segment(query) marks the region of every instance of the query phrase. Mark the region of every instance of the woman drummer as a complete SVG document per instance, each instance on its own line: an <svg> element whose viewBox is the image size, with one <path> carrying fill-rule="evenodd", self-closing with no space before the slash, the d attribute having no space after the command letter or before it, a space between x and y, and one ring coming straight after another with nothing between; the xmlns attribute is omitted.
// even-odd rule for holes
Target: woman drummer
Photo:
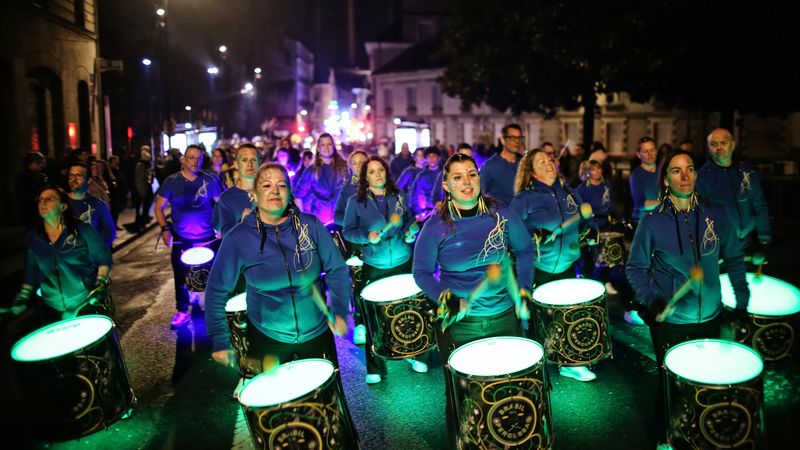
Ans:
<svg viewBox="0 0 800 450"><path fill-rule="evenodd" d="M442 361L446 364L452 351L467 343L481 338L499 336L524 336L517 306L522 305L518 288L529 289L533 281L533 246L524 225L517 214L503 204L481 194L479 173L474 160L465 154L453 154L444 165L442 186L445 192L445 199L438 212L427 221L419 235L413 256L413 274L416 282L430 298L440 303L440 308L448 311L445 321L461 312L468 312L467 316L437 334L438 346ZM451 377L448 368L444 367L446 394L446 411L449 435L454 440L456 428ZM484 289L477 289L487 277L487 269L496 263L503 266L503 278L496 283L491 283Z"/></svg>
<svg viewBox="0 0 800 450"><path fill-rule="evenodd" d="M43 324L74 317L78 314L96 313L107 314L101 305L106 302L106 291L112 259L110 251L94 228L82 222L75 217L67 194L55 187L45 187L36 199L40 218L28 234L24 281L11 309L12 313L19 314L27 308L32 293L39 287L44 304L39 314Z"/></svg>
<svg viewBox="0 0 800 450"><path fill-rule="evenodd" d="M573 217L580 213L581 197L572 188L561 181L552 158L544 151L537 148L526 154L521 161L515 180L515 195L510 204L511 209L518 213L535 245L535 287L551 281L576 277L576 264L581 256L581 240L586 239L591 246L597 242L598 234L593 221L575 222ZM560 375L582 381L592 381L597 376L585 366L573 367L562 366L559 370ZM529 327L528 334L533 338L533 327ZM585 232L581 233L579 228L584 228ZM567 222L569 226L561 226Z"/></svg>
<svg viewBox="0 0 800 450"><path fill-rule="evenodd" d="M325 225L333 221L336 198L341 191L347 177L347 163L337 151L333 138L330 134L324 133L319 136L317 143L317 150L313 165L306 170L297 178L294 186L295 194L303 202L302 211L314 215Z"/></svg>
<svg viewBox="0 0 800 450"><path fill-rule="evenodd" d="M746 311L749 296L742 250L735 229L727 212L723 207L708 203L695 192L697 174L691 156L680 149L671 149L659 166L659 184L664 190L661 202L652 213L644 216L636 230L626 268L627 276L636 293L637 300L647 308L646 321L649 325L659 376L657 414L659 418L659 440L664 443L666 427L664 408L663 384L665 375L663 366L665 353L672 346L691 339L720 337L722 305L719 272L719 259L723 260L727 267L739 311ZM696 266L702 269L701 277L689 277ZM681 298L678 294L682 285L691 288Z"/></svg>
<svg viewBox="0 0 800 450"><path fill-rule="evenodd" d="M345 215L343 233L346 240L355 244L361 245L363 264L361 273L363 286L385 277L411 272L411 244L416 238L416 234L408 230L414 222L414 216L408 206L406 196L398 190L393 181L386 163L381 157L371 156L361 168L357 193L348 203ZM387 374L385 361L373 354L371 334L367 332L365 350L367 373L365 381L369 384L378 383ZM408 359L415 371L425 373L428 369L425 363L412 359ZM360 308L360 300L355 301Z"/></svg>
<svg viewBox="0 0 800 450"><path fill-rule="evenodd" d="M347 162L350 175L349 181L343 185L341 190L337 198L334 214L334 220L336 225L340 228L344 226L344 221L346 209L349 199L357 193L362 166L366 163L368 156L366 152L362 150L355 150L349 156Z"/></svg>

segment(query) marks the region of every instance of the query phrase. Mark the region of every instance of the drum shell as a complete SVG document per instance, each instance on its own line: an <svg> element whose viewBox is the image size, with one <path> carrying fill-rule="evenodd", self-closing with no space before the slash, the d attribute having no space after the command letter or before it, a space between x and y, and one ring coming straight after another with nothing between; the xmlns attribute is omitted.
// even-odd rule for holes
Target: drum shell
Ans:
<svg viewBox="0 0 800 450"><path fill-rule="evenodd" d="M190 292L204 292L206 288L209 274L213 264L214 259L204 264L192 265L186 265L186 277L185 281L187 288Z"/></svg>
<svg viewBox="0 0 800 450"><path fill-rule="evenodd" d="M419 293L404 299L382 302L373 302L362 298L365 318L373 344L372 350L376 355L388 359L405 359L419 355L436 346L435 327L436 318L435 305L420 291Z"/></svg>
<svg viewBox="0 0 800 450"><path fill-rule="evenodd" d="M699 383L683 378L666 367L666 380L668 439L674 449L703 449L734 448L747 449L760 448L763 440L763 419L762 415L763 397L763 372L753 379L743 383L730 385L715 385Z"/></svg>
<svg viewBox="0 0 800 450"><path fill-rule="evenodd" d="M32 362L16 362L24 395L31 409L36 415L35 434L47 441L60 441L76 439L106 428L131 409L135 400L115 330L113 326L106 335L81 349L52 359Z"/></svg>
<svg viewBox="0 0 800 450"><path fill-rule="evenodd" d="M543 303L533 300L533 310L535 319L537 340L543 344L547 361L560 366L583 366L595 363L608 357L612 356L612 350L608 314L606 307L606 296L604 294L590 301L567 305L556 305Z"/></svg>
<svg viewBox="0 0 800 450"><path fill-rule="evenodd" d="M549 393L550 389L543 358L534 365L524 370L511 374L495 376L478 376L462 373L450 367L453 383L453 395L458 426L457 435L457 449L551 449L554 441L554 431ZM525 417L514 425L522 425L514 433L504 428L503 416Z"/></svg>
<svg viewBox="0 0 800 450"><path fill-rule="evenodd" d="M626 254L624 242L624 233L604 232L600 234L600 240L598 245L592 247L592 252L594 260L595 266L599 268L604 267L610 267L624 266L626 259Z"/></svg>
<svg viewBox="0 0 800 450"><path fill-rule="evenodd" d="M226 311L225 314L229 329L231 341L236 358L239 372L242 378L251 378L261 372L261 367L255 367L247 357L249 346L248 334L249 326L247 318L246 310L241 310L237 311Z"/></svg>
<svg viewBox="0 0 800 450"><path fill-rule="evenodd" d="M254 444L257 449L301 448L314 449L347 450L347 416L342 397L337 387L335 370L332 375L320 386L313 391L289 402L267 407L258 407L242 406ZM301 447L294 447L289 444L303 438L305 444Z"/></svg>
<svg viewBox="0 0 800 450"><path fill-rule="evenodd" d="M763 359L766 364L774 366L787 362L791 360L798 314L782 316L770 316L754 314L740 315L730 313L733 311L729 307L725 306L727 312L723 327L732 330L732 339L753 348Z"/></svg>

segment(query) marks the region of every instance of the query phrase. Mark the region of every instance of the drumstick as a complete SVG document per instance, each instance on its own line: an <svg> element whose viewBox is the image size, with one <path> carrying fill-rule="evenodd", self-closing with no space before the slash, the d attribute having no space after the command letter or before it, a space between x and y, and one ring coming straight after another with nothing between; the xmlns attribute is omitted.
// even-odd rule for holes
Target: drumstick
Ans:
<svg viewBox="0 0 800 450"><path fill-rule="evenodd" d="M499 280L501 273L501 268L499 264L490 264L487 268L486 277L470 292L468 296L463 302L461 309L457 312L453 311L449 311L449 318L442 321L442 332L444 332L451 324L460 320L466 315L471 304L475 300L485 293L489 286ZM445 302L441 302L437 310L438 316L443 316L447 306Z"/></svg>
<svg viewBox="0 0 800 450"><path fill-rule="evenodd" d="M582 203L580 206L580 212L572 216L562 223L560 228L565 229L571 226L575 223L582 218L584 219L588 219L592 217L593 211L591 205L588 203Z"/></svg>
<svg viewBox="0 0 800 450"><path fill-rule="evenodd" d="M690 277L674 293L672 297L668 302L664 310L656 316L656 322L663 322L670 313L671 315L671 310L676 303L691 290L693 285L696 284L702 283L704 279L704 273L701 267L695 265L690 271Z"/></svg>
<svg viewBox="0 0 800 450"><path fill-rule="evenodd" d="M564 155L565 153L568 149L570 144L571 144L571 140L569 138L565 143L563 147L561 149L558 155L557 159L561 159Z"/></svg>
<svg viewBox="0 0 800 450"><path fill-rule="evenodd" d="M520 319L524 320L528 320L530 316L527 306L522 300L520 296L520 290L511 264L506 260L503 267L506 273L506 288L514 303Z"/></svg>
<svg viewBox="0 0 800 450"><path fill-rule="evenodd" d="M328 307L325 301L315 283L311 285L312 294L312 298L314 302L328 321L330 325L335 327L336 320L333 314Z"/></svg>
<svg viewBox="0 0 800 450"><path fill-rule="evenodd" d="M765 255L761 252L756 252L752 255L751 262L755 265L757 265L757 269L755 275L755 280L760 280L762 276L762 272L763 266L765 262Z"/></svg>
<svg viewBox="0 0 800 450"><path fill-rule="evenodd" d="M379 233L379 238L383 238L383 237L388 231L397 226L401 223L401 216L395 213L390 216L390 220L386 223Z"/></svg>

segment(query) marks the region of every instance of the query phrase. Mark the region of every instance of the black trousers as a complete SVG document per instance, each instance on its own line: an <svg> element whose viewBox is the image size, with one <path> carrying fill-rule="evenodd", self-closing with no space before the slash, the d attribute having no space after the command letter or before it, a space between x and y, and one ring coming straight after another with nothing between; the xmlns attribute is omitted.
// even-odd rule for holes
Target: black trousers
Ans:
<svg viewBox="0 0 800 450"><path fill-rule="evenodd" d="M437 327L437 334L438 346L442 361L446 395L445 410L450 448L456 448L456 438L459 427L456 413L457 407L453 390L453 379L448 362L451 353L460 346L482 338L502 336L513 336L520 337L524 336L521 322L516 316L514 307L493 316L475 317L468 316L451 326L442 334L441 327Z"/></svg>
<svg viewBox="0 0 800 450"><path fill-rule="evenodd" d="M657 391L655 408L656 424L654 443L665 443L667 439L666 433L668 428L666 409L666 370L664 366L664 358L667 351L672 347L680 343L695 339L712 338L719 338L721 333L722 314L707 322L692 324L673 324L664 322L660 323L654 322L650 324L650 332L653 345L658 373Z"/></svg>
<svg viewBox="0 0 800 450"><path fill-rule="evenodd" d="M201 244L208 243L207 247L214 251L215 255L218 251L221 241L213 236L201 239L189 239L173 234L173 240L171 248L171 265L173 270L176 301L176 308L178 311L187 312L190 305L189 291L186 285L186 279L188 268L181 260L181 255L184 251L197 246Z"/></svg>

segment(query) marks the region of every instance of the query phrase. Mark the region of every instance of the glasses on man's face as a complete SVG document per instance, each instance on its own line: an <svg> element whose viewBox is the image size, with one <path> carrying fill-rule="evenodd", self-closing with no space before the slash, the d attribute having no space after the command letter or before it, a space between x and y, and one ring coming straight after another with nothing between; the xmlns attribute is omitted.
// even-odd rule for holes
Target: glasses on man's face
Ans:
<svg viewBox="0 0 800 450"><path fill-rule="evenodd" d="M525 136L519 135L521 136L504 135L504 139L511 141L515 141L520 142L524 140Z"/></svg>

